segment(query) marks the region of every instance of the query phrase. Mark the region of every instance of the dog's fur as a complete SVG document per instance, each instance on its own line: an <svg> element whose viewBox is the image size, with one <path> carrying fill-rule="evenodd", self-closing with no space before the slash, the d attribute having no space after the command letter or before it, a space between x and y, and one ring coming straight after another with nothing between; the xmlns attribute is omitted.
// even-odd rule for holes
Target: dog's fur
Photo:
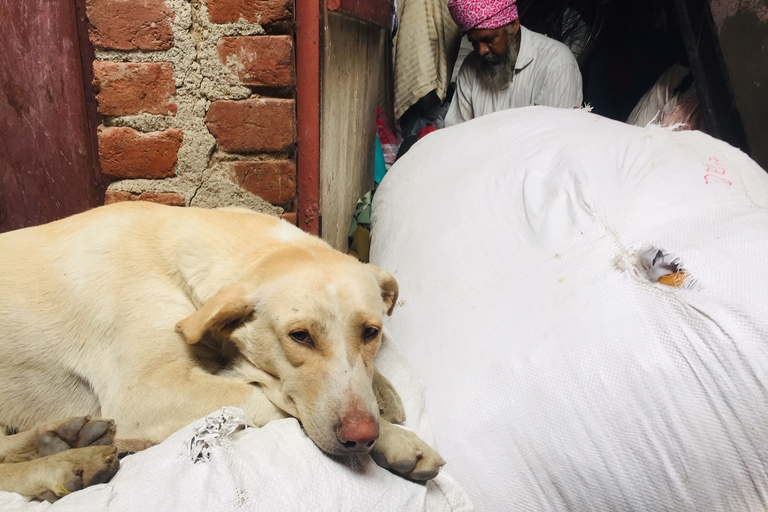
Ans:
<svg viewBox="0 0 768 512"><path fill-rule="evenodd" d="M117 469L116 448L134 450L157 443L192 421L227 404L243 408L257 425L288 416L298 417L310 438L329 454L370 452L378 464L413 480L434 478L443 462L438 454L414 434L393 424L404 420L401 401L390 384L374 369L373 358L381 342L382 317L393 310L399 290L393 276L371 265L363 264L277 218L238 209L211 210L162 206L148 203L121 203L98 208L54 223L0 234L0 426L22 433L0 439L0 489L52 499L82 486L108 479ZM94 420L90 417L112 418L115 422Z"/></svg>

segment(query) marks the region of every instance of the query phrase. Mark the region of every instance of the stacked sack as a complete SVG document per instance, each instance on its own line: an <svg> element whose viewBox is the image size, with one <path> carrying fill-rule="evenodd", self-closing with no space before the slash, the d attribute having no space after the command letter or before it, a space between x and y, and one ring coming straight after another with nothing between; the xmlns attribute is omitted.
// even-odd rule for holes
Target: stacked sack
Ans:
<svg viewBox="0 0 768 512"><path fill-rule="evenodd" d="M582 111L531 107L496 113L426 136L392 167L374 196L372 262L393 273L400 285L400 301L386 327L425 383L427 411L447 470L465 487L478 511L533 510L766 510L768 501L768 175L741 151L699 132L629 126Z"/></svg>

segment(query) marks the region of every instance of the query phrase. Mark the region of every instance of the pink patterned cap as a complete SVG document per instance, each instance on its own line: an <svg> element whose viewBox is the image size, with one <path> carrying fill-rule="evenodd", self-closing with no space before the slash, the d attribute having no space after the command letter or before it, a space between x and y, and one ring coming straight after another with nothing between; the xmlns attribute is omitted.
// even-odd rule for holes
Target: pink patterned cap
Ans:
<svg viewBox="0 0 768 512"><path fill-rule="evenodd" d="M465 32L472 29L495 29L506 25L518 19L518 11L515 0L449 0L448 5L449 10L453 18L461 30Z"/></svg>

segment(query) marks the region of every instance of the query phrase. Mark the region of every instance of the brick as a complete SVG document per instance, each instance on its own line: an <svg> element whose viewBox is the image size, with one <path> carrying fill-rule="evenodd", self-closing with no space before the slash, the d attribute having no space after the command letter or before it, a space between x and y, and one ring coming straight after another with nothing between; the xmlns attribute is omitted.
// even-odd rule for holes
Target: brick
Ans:
<svg viewBox="0 0 768 512"><path fill-rule="evenodd" d="M258 98L238 101L230 100L219 100L211 104L205 118L206 125L215 138L219 148L225 151L241 153L279 151L285 150L295 143L295 108L294 99Z"/></svg>
<svg viewBox="0 0 768 512"><path fill-rule="evenodd" d="M118 202L131 201L145 201L174 206L185 206L186 203L185 198L182 194L170 192L156 193L151 192L133 193L126 191L106 190L104 205Z"/></svg>
<svg viewBox="0 0 768 512"><path fill-rule="evenodd" d="M89 22L89 35L92 43L99 48L122 50L165 50L172 47L174 40L172 26L175 13L161 0L86 0L86 11Z"/></svg>
<svg viewBox="0 0 768 512"><path fill-rule="evenodd" d="M293 225L297 225L297 216L296 212L286 212L282 214L279 217L285 220L289 223Z"/></svg>
<svg viewBox="0 0 768 512"><path fill-rule="evenodd" d="M101 61L94 61L94 88L99 105L99 111L104 115L118 116L143 113L167 115L176 115L177 105L169 100L176 92L171 62L145 63L121 63Z"/></svg>
<svg viewBox="0 0 768 512"><path fill-rule="evenodd" d="M230 170L233 181L246 190L273 204L284 204L296 197L296 166L291 160L278 160L276 161L260 161L236 162L230 165Z"/></svg>
<svg viewBox="0 0 768 512"><path fill-rule="evenodd" d="M174 176L177 159L177 154L183 140L183 132L178 129L168 129L161 132L141 133L130 128L120 127L101 127L98 132L100 161L103 175L115 179L135 179L139 178L160 179Z"/></svg>
<svg viewBox="0 0 768 512"><path fill-rule="evenodd" d="M239 79L243 84L254 86L285 87L293 86L295 82L293 62L293 36L284 35L270 36L262 35L259 36L222 37L217 46L218 54L221 62L227 66Z"/></svg>
<svg viewBox="0 0 768 512"><path fill-rule="evenodd" d="M289 22L293 20L293 0L207 0L210 21L214 23L235 23L241 18L250 23L269 24L284 22Z"/></svg>

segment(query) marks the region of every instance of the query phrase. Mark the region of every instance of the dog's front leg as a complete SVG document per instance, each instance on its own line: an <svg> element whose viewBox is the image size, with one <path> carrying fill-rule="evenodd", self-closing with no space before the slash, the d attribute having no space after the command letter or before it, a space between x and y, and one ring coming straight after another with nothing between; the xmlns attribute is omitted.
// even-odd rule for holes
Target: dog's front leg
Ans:
<svg viewBox="0 0 768 512"><path fill-rule="evenodd" d="M102 404L103 413L113 418L118 426L118 436L116 443L122 450L127 449L133 451L164 441L170 435L196 420L226 406L241 408L256 426L262 426L270 421L288 416L266 396L262 385L246 383L243 377L235 378L225 374L213 375L197 368L190 369L182 363L168 363L154 372L146 370L139 374L143 377L130 386L126 385L117 399ZM126 448L131 442L139 448ZM145 400L146 395L151 395L153 400ZM162 393L155 393L151 390L162 390Z"/></svg>
<svg viewBox="0 0 768 512"><path fill-rule="evenodd" d="M37 439L37 435L35 431L28 431L9 436L0 435L0 463L9 463L30 460L38 457Z"/></svg>
<svg viewBox="0 0 768 512"><path fill-rule="evenodd" d="M89 446L103 446L112 444L115 432L115 423L111 420L93 419L89 416L72 418L62 422L56 422L13 435L0 437L0 462L7 463L23 462L50 455L74 448Z"/></svg>
<svg viewBox="0 0 768 512"><path fill-rule="evenodd" d="M371 450L371 455L377 464L406 478L417 481L429 480L437 476L439 470L445 463L440 454L413 432L381 418L379 428L381 434Z"/></svg>
<svg viewBox="0 0 768 512"><path fill-rule="evenodd" d="M401 398L389 380L385 377L374 366L373 385L373 390L379 406L380 417L392 423L399 424L403 423L406 418L404 407Z"/></svg>
<svg viewBox="0 0 768 512"><path fill-rule="evenodd" d="M271 421L291 417L292 415L285 411L288 407L284 404L281 408L271 400L260 386L254 385L254 389L246 401L239 406L253 422L258 427L262 427Z"/></svg>
<svg viewBox="0 0 768 512"><path fill-rule="evenodd" d="M13 492L50 501L54 501L63 496L88 486L109 481L119 468L119 462L115 446L89 446L89 447L67 450L48 456L24 462L8 463L0 464L0 491Z"/></svg>

